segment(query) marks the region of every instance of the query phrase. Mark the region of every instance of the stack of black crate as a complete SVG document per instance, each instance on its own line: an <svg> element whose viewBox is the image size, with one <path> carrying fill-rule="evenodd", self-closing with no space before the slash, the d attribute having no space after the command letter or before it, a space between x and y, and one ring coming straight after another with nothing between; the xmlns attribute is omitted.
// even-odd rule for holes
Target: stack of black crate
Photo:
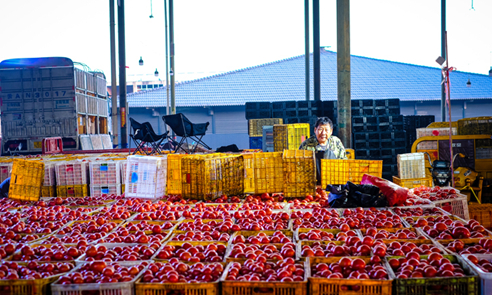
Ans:
<svg viewBox="0 0 492 295"><path fill-rule="evenodd" d="M397 165L397 155L402 154L406 152L406 137L403 117L400 113L400 99L381 99L379 100L353 100L351 105L352 119L353 146L356 159L379 160L383 160L383 178L391 180L393 175L398 176Z"/></svg>
<svg viewBox="0 0 492 295"><path fill-rule="evenodd" d="M272 118L272 104L269 102L246 102L245 105L245 116L247 120L253 119L257 119Z"/></svg>
<svg viewBox="0 0 492 295"><path fill-rule="evenodd" d="M416 131L417 128L424 128L435 121L435 115L409 115L404 117L404 128L406 132L407 140L407 145L406 149L407 153L411 153L411 148L414 142L417 138Z"/></svg>
<svg viewBox="0 0 492 295"><path fill-rule="evenodd" d="M286 124L305 123L309 123L311 128L309 133L313 134L315 124L318 117L325 116L329 117L333 121L334 127L333 134L337 134L336 124L337 120L336 116L337 112L336 107L336 101L281 101L272 103L272 118L282 118L285 125Z"/></svg>

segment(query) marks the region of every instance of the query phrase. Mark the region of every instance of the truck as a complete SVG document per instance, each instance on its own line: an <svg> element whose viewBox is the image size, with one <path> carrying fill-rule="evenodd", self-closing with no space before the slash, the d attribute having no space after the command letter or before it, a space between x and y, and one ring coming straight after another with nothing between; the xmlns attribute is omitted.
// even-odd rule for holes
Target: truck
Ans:
<svg viewBox="0 0 492 295"><path fill-rule="evenodd" d="M77 68L71 59L64 57L45 57L43 58L30 58L8 59L0 62L0 94L1 116L1 151L3 155L10 154L14 151L21 154L29 154L42 153L42 139L52 137L61 137L64 150L79 150L83 139L96 134L108 134L108 108L106 80L103 73L89 71Z"/></svg>

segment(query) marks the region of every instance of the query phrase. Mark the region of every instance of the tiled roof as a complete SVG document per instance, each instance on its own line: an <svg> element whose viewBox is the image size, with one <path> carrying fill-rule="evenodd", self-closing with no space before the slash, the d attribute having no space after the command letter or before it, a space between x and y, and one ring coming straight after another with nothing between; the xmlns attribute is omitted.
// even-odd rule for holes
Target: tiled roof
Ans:
<svg viewBox="0 0 492 295"><path fill-rule="evenodd" d="M193 106L222 106L243 105L247 102L262 101L305 100L305 62L304 55L283 60L194 80L178 83L175 88L176 106L180 107ZM351 55L351 99L374 99L397 98L404 100L441 100L441 69L363 57ZM486 75L453 71L450 75L452 99L492 99L492 77ZM321 100L337 100L337 53L321 49ZM164 87L151 90L138 92L127 95L128 102L131 107L166 107L166 89ZM311 73L311 99L313 99L313 77ZM467 79L471 79L472 87L466 87Z"/></svg>

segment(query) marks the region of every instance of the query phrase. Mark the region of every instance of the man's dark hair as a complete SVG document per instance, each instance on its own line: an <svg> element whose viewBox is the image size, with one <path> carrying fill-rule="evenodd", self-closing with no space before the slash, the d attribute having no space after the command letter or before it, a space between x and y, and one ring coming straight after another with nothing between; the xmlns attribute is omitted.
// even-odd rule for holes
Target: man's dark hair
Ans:
<svg viewBox="0 0 492 295"><path fill-rule="evenodd" d="M333 129L333 122L327 117L319 117L316 122L315 124L315 128L318 128L319 126L328 124L330 127L332 131Z"/></svg>

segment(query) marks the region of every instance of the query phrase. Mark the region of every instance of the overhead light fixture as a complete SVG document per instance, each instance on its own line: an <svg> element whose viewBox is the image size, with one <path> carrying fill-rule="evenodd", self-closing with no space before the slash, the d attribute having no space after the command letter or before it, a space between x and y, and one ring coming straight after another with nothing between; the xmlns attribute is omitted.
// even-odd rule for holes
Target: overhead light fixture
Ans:
<svg viewBox="0 0 492 295"><path fill-rule="evenodd" d="M466 84L467 87L471 87L471 82L469 78Z"/></svg>
<svg viewBox="0 0 492 295"><path fill-rule="evenodd" d="M157 69L156 69L154 73L155 77L158 77L159 75L159 73Z"/></svg>
<svg viewBox="0 0 492 295"><path fill-rule="evenodd" d="M139 64L139 66L143 66L144 63L142 57L140 57Z"/></svg>

